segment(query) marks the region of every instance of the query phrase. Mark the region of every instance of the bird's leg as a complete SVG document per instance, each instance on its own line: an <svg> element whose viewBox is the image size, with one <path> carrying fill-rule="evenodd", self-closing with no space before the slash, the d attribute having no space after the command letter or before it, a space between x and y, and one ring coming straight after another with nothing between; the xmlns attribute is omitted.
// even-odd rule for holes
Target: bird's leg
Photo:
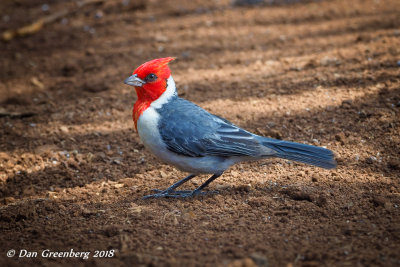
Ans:
<svg viewBox="0 0 400 267"><path fill-rule="evenodd" d="M144 196L143 199L152 198L152 197L156 198L165 197L176 197L177 195L184 194L192 192L193 191L175 191L175 189L183 184L196 176L197 175L191 174L164 190L152 190L158 193L150 195L148 195Z"/></svg>
<svg viewBox="0 0 400 267"><path fill-rule="evenodd" d="M197 188L191 192L191 196L199 195L201 194L214 193L218 193L218 191L216 191L202 192L201 190L208 186L210 183L222 175L222 173L217 173L219 174L215 174L212 176L205 182Z"/></svg>
<svg viewBox="0 0 400 267"><path fill-rule="evenodd" d="M191 179L195 177L197 175L191 174L181 180L177 182L171 186L166 189L167 190L163 190L160 192L174 192L176 188L180 186ZM154 191L158 191L160 190L156 190Z"/></svg>

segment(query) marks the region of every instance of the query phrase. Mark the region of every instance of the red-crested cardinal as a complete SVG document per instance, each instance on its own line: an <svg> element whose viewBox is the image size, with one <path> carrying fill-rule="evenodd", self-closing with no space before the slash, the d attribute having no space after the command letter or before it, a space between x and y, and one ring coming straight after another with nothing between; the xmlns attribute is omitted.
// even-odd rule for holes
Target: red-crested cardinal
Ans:
<svg viewBox="0 0 400 267"><path fill-rule="evenodd" d="M329 149L298 143L278 140L260 136L247 131L218 116L211 114L193 103L178 97L175 83L168 65L168 63L176 58L169 57L152 60L143 64L136 69L131 76L126 79L124 83L135 87L137 99L133 109L133 119L140 138L145 146L149 150L164 162L175 166L181 170L191 174L164 190L154 190L156 194L148 195L143 198L176 197L188 197L208 193L201 191L232 165L239 162L276 157L301 162L328 169L336 167L333 153ZM199 187L191 191L177 191L176 188L199 174L213 174L210 178Z"/></svg>

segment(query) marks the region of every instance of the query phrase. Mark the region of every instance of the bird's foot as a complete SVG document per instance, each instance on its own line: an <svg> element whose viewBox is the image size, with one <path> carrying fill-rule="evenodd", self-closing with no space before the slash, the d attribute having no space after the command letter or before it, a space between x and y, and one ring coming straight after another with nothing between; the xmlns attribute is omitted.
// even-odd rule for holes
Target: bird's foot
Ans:
<svg viewBox="0 0 400 267"><path fill-rule="evenodd" d="M155 194L147 195L142 198L143 199L156 198L186 198L203 195L201 196L212 194L217 194L220 192L216 191L210 191L192 190L186 190L176 191L170 190L172 191L155 189L151 191L157 192Z"/></svg>

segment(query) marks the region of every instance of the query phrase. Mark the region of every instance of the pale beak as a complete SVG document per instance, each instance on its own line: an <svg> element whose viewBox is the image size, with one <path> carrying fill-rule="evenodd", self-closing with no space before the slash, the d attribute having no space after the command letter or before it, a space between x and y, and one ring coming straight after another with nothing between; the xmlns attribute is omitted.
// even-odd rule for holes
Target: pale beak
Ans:
<svg viewBox="0 0 400 267"><path fill-rule="evenodd" d="M137 78L137 74L133 74L135 75L132 75L126 79L124 81L125 84L133 86L140 87L144 84L147 83L138 77Z"/></svg>

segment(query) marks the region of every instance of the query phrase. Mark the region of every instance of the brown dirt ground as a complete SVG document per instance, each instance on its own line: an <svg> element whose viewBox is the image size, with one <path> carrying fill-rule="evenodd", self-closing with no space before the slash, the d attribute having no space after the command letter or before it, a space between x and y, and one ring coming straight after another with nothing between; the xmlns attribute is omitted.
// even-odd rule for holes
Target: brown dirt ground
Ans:
<svg viewBox="0 0 400 267"><path fill-rule="evenodd" d="M268 5L253 7L233 7L229 1L126 1L114 0L99 4L90 4L46 26L37 33L0 43L0 230L0 265L65 265L115 266L128 265L177 266L399 266L400 262L400 58L400 6L397 0L310 1L288 5ZM136 97L133 89L121 83L136 66L148 60L166 56L179 57L171 66L181 96L251 131L268 136L325 146L334 151L339 162L336 170L324 170L278 159L235 165L209 187L219 190L221 194L182 200L170 199L140 200L154 188L164 188L186 175L174 168L163 164L145 150L133 128L131 109ZM50 11L40 10L45 1L27 0L5 0L0 3L1 14L0 31L21 27L42 16L76 6L74 1L50 1ZM91 251L90 259L44 258L39 255L44 248L54 251ZM5 257L10 249L40 252L37 258ZM113 258L93 258L95 250L116 250ZM185 186L193 188L208 177L202 176Z"/></svg>

